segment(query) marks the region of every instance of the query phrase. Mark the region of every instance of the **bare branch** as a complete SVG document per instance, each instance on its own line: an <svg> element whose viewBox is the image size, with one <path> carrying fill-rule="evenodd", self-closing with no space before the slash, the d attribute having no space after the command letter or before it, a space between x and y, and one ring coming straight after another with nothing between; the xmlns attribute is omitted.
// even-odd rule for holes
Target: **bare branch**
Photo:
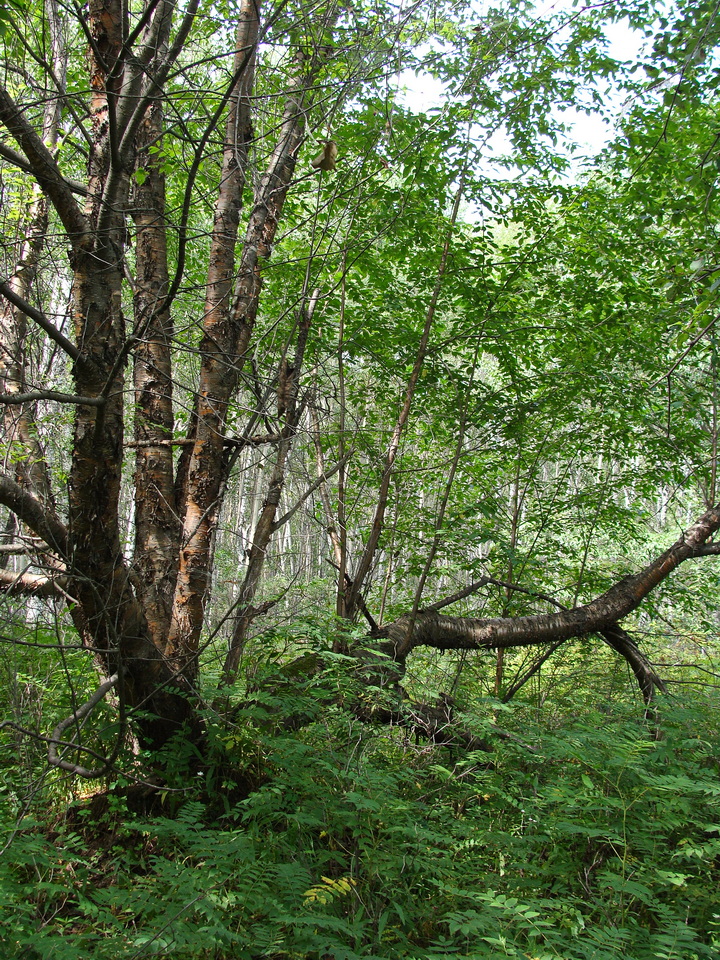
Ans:
<svg viewBox="0 0 720 960"><path fill-rule="evenodd" d="M434 321L456 227L459 210L465 187L466 169L462 169L443 245L433 290L426 311L422 333L417 347L412 371L406 383L403 405L397 417L390 442L386 450L382 478L378 491L377 504L368 538L354 574L352 587L346 597L346 608L349 613L353 612L359 593L366 587L366 579L372 566L384 526L390 488L401 440L406 428L420 375L425 362L430 336ZM405 627L411 630L412 616Z"/></svg>
<svg viewBox="0 0 720 960"><path fill-rule="evenodd" d="M0 593L11 596L18 595L30 595L40 597L64 597L64 592L67 588L67 577L63 576L55 579L47 576L33 574L25 572L15 573L0 568Z"/></svg>
<svg viewBox="0 0 720 960"><path fill-rule="evenodd" d="M461 617L448 617L429 610L420 614L408 638L409 617L403 617L382 629L381 634L392 641L392 655L401 660L416 646L425 645L440 649L496 649L556 642L560 640L610 630L621 620L636 609L649 593L685 560L696 556L704 541L720 528L720 507L712 507L671 547L637 574L623 579L598 598L583 606L555 613L513 618L480 619Z"/></svg>
<svg viewBox="0 0 720 960"><path fill-rule="evenodd" d="M52 390L38 390L20 394L5 394L0 397L0 404L20 404L42 400L49 400L71 404L102 407L107 401L107 397L103 396L95 397L85 397Z"/></svg>
<svg viewBox="0 0 720 960"><path fill-rule="evenodd" d="M30 544L20 543L14 543L10 544L0 544L0 553L15 555L22 555L27 553L31 548Z"/></svg>
<svg viewBox="0 0 720 960"><path fill-rule="evenodd" d="M549 646L520 676L516 677L515 681L507 688L502 698L503 703L509 702L515 695L541 668L557 649L567 641L562 639Z"/></svg>
<svg viewBox="0 0 720 960"><path fill-rule="evenodd" d="M75 127L88 145L92 148L92 139L74 105L71 98L67 96L67 91L65 81L65 64L62 69L62 76L58 76L52 64L36 52L33 45L18 30L15 35L31 58L37 63L44 75L51 79L57 94L57 99L62 100L64 109L70 114L75 122ZM80 184L80 190L73 191L87 195L87 189Z"/></svg>
<svg viewBox="0 0 720 960"><path fill-rule="evenodd" d="M70 187L66 182L53 156L27 120L22 111L9 94L4 86L0 84L0 122L4 124L24 152L35 178L54 206L66 230L68 238L74 249L79 249L85 240L87 233L87 222L77 203Z"/></svg>
<svg viewBox="0 0 720 960"><path fill-rule="evenodd" d="M492 582L493 579L488 576L484 576L466 587L432 604L425 608L426 611L437 611L445 607L453 604L472 595L484 586Z"/></svg>
<svg viewBox="0 0 720 960"><path fill-rule="evenodd" d="M0 292L10 303L40 326L57 345L76 362L80 357L80 350L56 328L45 315L34 307L12 290L8 283L0 280Z"/></svg>
<svg viewBox="0 0 720 960"><path fill-rule="evenodd" d="M0 156L7 161L30 175L34 175L34 170L30 163L18 152L9 147L0 141ZM76 181L64 178L67 185L73 193L83 196L87 196L88 191L85 185Z"/></svg>
<svg viewBox="0 0 720 960"><path fill-rule="evenodd" d="M699 557L720 555L720 541L715 543L704 544L695 551L694 556Z"/></svg>
<svg viewBox="0 0 720 960"><path fill-rule="evenodd" d="M340 470L349 460L352 456L355 450L350 450L343 459L339 461L331 468L327 470L312 483L292 507L283 515L273 523L271 533L275 532L292 518L292 517L317 489Z"/></svg>
<svg viewBox="0 0 720 960"><path fill-rule="evenodd" d="M228 437L223 438L223 444L228 447L243 448L278 443L281 438L280 434L264 434L238 438ZM151 441L128 441L123 444L126 448L163 447L180 447L193 446L196 440L185 437L174 439L155 439Z"/></svg>
<svg viewBox="0 0 720 960"><path fill-rule="evenodd" d="M437 611L469 596L488 584L497 586L507 590L516 591L543 601L559 609L567 609L552 596L509 582L485 574L483 577L457 592L424 608L429 611Z"/></svg>
<svg viewBox="0 0 720 960"><path fill-rule="evenodd" d="M104 682L89 699L55 727L52 733L48 746L48 757L49 763L86 779L94 779L103 776L109 772L114 758L102 758L102 766L94 769L89 769L78 764L64 760L58 753L58 747L70 747L74 749L84 750L97 757L95 751L90 751L76 743L63 740L62 735L66 729L75 724L79 724L100 702L117 683L120 675L116 673Z"/></svg>

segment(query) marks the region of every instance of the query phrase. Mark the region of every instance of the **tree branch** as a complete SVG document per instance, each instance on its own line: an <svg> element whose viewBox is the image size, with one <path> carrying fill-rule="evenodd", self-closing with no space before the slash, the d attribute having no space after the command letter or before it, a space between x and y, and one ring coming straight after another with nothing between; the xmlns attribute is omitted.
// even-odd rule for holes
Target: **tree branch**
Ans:
<svg viewBox="0 0 720 960"><path fill-rule="evenodd" d="M720 555L720 542L704 544L697 549L694 554L696 557L713 556Z"/></svg>
<svg viewBox="0 0 720 960"><path fill-rule="evenodd" d="M656 673L651 664L628 633L619 626L620 625L615 624L601 631L601 635L607 644L623 656L629 664L636 678L646 704L650 704L654 697L656 689L666 693L667 688L665 683L660 676Z"/></svg>
<svg viewBox="0 0 720 960"><path fill-rule="evenodd" d="M9 94L4 86L0 83L0 121L9 131L24 152L33 175L55 208L66 230L68 238L74 249L79 249L83 244L87 235L87 222L77 203L70 187L66 182L54 158L25 117L22 111Z"/></svg>
<svg viewBox="0 0 720 960"><path fill-rule="evenodd" d="M367 607L362 594L358 593L356 602L361 612L367 621L373 633L377 633L380 628ZM353 582L346 570L343 574L344 583L347 588L352 588ZM342 572L340 565L327 558L326 561L339 572Z"/></svg>
<svg viewBox="0 0 720 960"><path fill-rule="evenodd" d="M302 495L290 509L273 523L272 528L272 532L274 533L292 518L292 517L317 489L324 483L333 476L347 463L355 451L351 450L339 461L332 467L328 469L311 484Z"/></svg>
<svg viewBox="0 0 720 960"><path fill-rule="evenodd" d="M58 330L43 313L36 309L23 298L13 291L7 282L0 280L0 292L8 301L25 315L39 325L58 346L76 362L80 357L80 350Z"/></svg>
<svg viewBox="0 0 720 960"><path fill-rule="evenodd" d="M404 617L384 627L380 634L390 640L389 652L397 659L404 659L414 647L424 645L440 649L493 649L540 644L612 630L618 622L636 609L649 593L685 560L697 556L705 541L720 528L720 507L712 507L666 551L637 574L624 578L598 598L583 606L555 613L509 618L480 619L444 616L431 610L420 613L408 638L409 617ZM611 646L618 641L613 632Z"/></svg>
<svg viewBox="0 0 720 960"><path fill-rule="evenodd" d="M502 697L502 703L508 703L515 695L541 668L544 664L560 646L562 646L566 641L562 639L549 646L520 676L516 677L515 681L509 686Z"/></svg>
<svg viewBox="0 0 720 960"><path fill-rule="evenodd" d="M0 397L0 404L20 404L42 400L51 400L63 403L102 407L107 401L107 397L103 396L95 397L85 397L52 390L38 390L20 394L5 394Z"/></svg>
<svg viewBox="0 0 720 960"><path fill-rule="evenodd" d="M100 768L89 769L78 764L64 760L58 753L58 747L63 746L86 751L97 757L94 751L90 751L76 743L63 740L62 735L71 725L80 723L97 705L118 682L119 674L115 673L105 682L98 689L89 699L55 727L51 735L48 745L48 760L50 764L87 779L93 779L104 776L108 772L119 749L119 743L115 749L113 755L109 758L100 758L103 764Z"/></svg>
<svg viewBox="0 0 720 960"><path fill-rule="evenodd" d="M7 476L0 474L0 502L9 509L52 549L66 559L68 550L67 541L67 531L63 523L38 500Z"/></svg>
<svg viewBox="0 0 720 960"><path fill-rule="evenodd" d="M0 141L0 156L8 162L27 173L34 176L34 170L30 163L18 152L9 147ZM67 185L73 193L83 196L87 196L88 191L85 185L76 181L64 178Z"/></svg>
<svg viewBox="0 0 720 960"><path fill-rule="evenodd" d="M38 597L63 597L67 586L67 577L63 576L57 579L25 572L17 573L0 568L0 594L13 596L18 595L30 595Z"/></svg>

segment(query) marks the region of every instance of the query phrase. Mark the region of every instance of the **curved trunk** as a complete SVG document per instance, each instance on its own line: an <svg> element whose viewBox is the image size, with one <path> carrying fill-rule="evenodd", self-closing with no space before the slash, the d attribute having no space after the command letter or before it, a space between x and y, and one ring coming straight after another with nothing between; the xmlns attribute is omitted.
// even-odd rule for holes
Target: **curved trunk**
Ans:
<svg viewBox="0 0 720 960"><path fill-rule="evenodd" d="M405 616L386 626L377 634L379 638L386 638L381 648L392 657L402 662L415 647L427 646L442 650L492 650L551 643L599 632L609 644L626 658L638 680L645 699L651 699L655 688L663 689L663 685L635 644L617 623L635 610L654 588L662 582L685 560L702 555L705 543L720 527L720 507L712 507L666 551L637 574L624 578L595 600L576 608L532 616L484 619L446 616L431 610L419 611L415 618Z"/></svg>

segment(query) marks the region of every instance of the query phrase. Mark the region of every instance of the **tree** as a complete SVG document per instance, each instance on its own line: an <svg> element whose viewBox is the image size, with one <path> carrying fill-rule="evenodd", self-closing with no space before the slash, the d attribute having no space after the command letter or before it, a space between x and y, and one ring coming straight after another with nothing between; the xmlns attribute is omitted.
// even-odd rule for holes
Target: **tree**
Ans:
<svg viewBox="0 0 720 960"><path fill-rule="evenodd" d="M86 13L62 22L54 5L34 6L7 36L0 119L9 137L0 151L15 210L28 208L6 253L18 262L1 285L6 472L0 483L12 549L30 551L31 566L1 572L5 593L55 597L95 659L148 744L160 746L182 727L199 743L199 673L208 642L227 640L219 688L232 687L254 623L276 605L300 570L290 570L281 589L262 594L269 554L313 502L320 512L304 520L308 569L331 547L337 574L335 610L342 622L367 618L371 637L400 680L407 658L420 647L469 651L539 645L538 663L569 638L599 635L629 662L647 701L662 682L621 623L685 560L715 553L715 347L708 377L695 370L680 387L677 371L709 342L716 297L709 248L695 268L685 267L700 226L711 245L715 144L703 119L717 88L711 55L718 28L712 5L679 4L645 63L651 80L637 79L603 50L604 23L627 15L621 4L539 19L513 3L482 16L443 5L239 4L238 9L154 0L141 6L93 0ZM544 517L534 539L553 535L553 510L577 509L594 470L619 472L615 491L634 483L644 496L684 471L707 481L705 510L665 551L588 598L587 558L594 534L626 521L632 510L607 502L608 484L597 485L582 567L561 567L562 601L538 584L523 594L553 611L517 613L518 580L538 574L537 550L521 558L518 528ZM600 77L633 92L631 143L619 142L593 174L568 184L561 109L603 109ZM400 101L397 78L404 68L434 73L444 83L449 104L439 113L415 113ZM490 584L502 589L502 615L485 618L438 613ZM377 622L379 569L406 585L390 593L393 619ZM675 150L697 171L682 201L666 155ZM331 137L339 146L337 169L316 171L309 159ZM493 536L501 554L501 577L475 574ZM649 425L662 402L652 383L668 380L667 434ZM72 409L72 435L54 437L41 420ZM225 592L215 566L231 549L235 583ZM682 389L692 399L692 416L679 426L671 415ZM549 496L535 518L526 514L543 472ZM631 26L648 30L656 11L651 4L631 14ZM250 488L260 492L238 523L230 513ZM57 754L58 727L50 757L78 773L96 773ZM510 539L503 530L502 503L510 489ZM510 150L489 170L486 157L505 142ZM693 488L687 482L677 502L684 512ZM356 654L339 632L336 651ZM62 446L54 462L45 449L51 440ZM56 482L67 470L67 501ZM702 417L713 423L709 448ZM64 325L68 290L72 328ZM456 584L443 596L443 576Z"/></svg>

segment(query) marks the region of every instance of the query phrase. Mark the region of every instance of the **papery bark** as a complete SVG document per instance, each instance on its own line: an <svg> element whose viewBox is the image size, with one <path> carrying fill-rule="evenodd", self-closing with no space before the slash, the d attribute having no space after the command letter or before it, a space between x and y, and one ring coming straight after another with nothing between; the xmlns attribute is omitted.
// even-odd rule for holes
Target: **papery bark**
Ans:
<svg viewBox="0 0 720 960"><path fill-rule="evenodd" d="M174 418L172 357L173 325L167 298L169 286L164 161L162 152L163 136L163 100L159 97L150 103L137 135L136 181L133 200L133 216L136 232L136 269L134 299L136 347L134 351L135 433L136 450L134 567L137 574L136 580L152 640L159 650L163 649L169 630L180 527L174 493L174 464L171 444ZM161 59L167 51L173 4L161 1L151 25L157 57Z"/></svg>

